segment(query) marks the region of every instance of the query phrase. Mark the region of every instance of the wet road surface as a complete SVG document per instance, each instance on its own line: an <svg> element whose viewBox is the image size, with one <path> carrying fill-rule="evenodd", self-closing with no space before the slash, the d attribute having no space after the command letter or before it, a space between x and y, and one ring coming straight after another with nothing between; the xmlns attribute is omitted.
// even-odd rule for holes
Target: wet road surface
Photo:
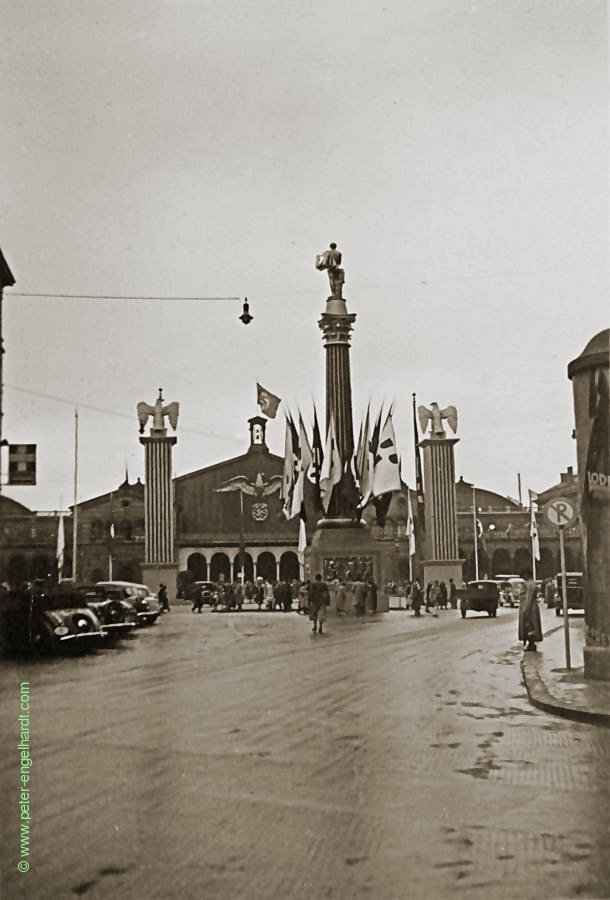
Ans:
<svg viewBox="0 0 610 900"><path fill-rule="evenodd" d="M77 658L1 663L2 776L2 895L7 897L228 898L532 898L610 897L610 730L556 718L529 706L520 676L515 610L500 610L497 619L446 611L437 619L396 612L370 620L332 619L324 636L312 635L307 621L293 613L192 614L183 607L117 645ZM18 873L19 839L17 723L19 682L30 681L32 709L32 818L30 872Z"/></svg>

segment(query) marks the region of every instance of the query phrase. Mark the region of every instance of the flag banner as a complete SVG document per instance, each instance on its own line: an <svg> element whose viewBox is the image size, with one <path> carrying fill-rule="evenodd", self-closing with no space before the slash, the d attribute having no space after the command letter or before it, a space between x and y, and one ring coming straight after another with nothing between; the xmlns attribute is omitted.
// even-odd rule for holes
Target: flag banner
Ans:
<svg viewBox="0 0 610 900"><path fill-rule="evenodd" d="M342 473L342 467L335 430L334 419L331 415L324 453L324 461L322 467L320 478L320 489L323 508L327 514L334 486L341 481Z"/></svg>
<svg viewBox="0 0 610 900"><path fill-rule="evenodd" d="M424 489L420 451L418 429L416 413L416 397L413 393L413 422L415 450L415 467L417 503L417 517L419 529L423 532L425 529L425 508Z"/></svg>
<svg viewBox="0 0 610 900"><path fill-rule="evenodd" d="M411 491L407 488L408 505L406 533L409 543L409 556L414 556L416 551L415 534L415 529L412 506L411 499Z"/></svg>
<svg viewBox="0 0 610 900"><path fill-rule="evenodd" d="M367 443L365 468L366 466L367 478L366 490L362 492L361 506L362 510L368 503L373 495L373 481L375 465L380 441L381 425L382 410L380 409L371 435Z"/></svg>
<svg viewBox="0 0 610 900"><path fill-rule="evenodd" d="M307 474L308 480L319 487L320 476L324 455L323 447L321 437L318 420L317 413L314 406L313 431L311 449L312 461Z"/></svg>
<svg viewBox="0 0 610 900"><path fill-rule="evenodd" d="M59 516L57 535L57 545L56 556L58 580L61 581L65 554L65 542L64 519L63 515Z"/></svg>
<svg viewBox="0 0 610 900"><path fill-rule="evenodd" d="M305 482L305 478L308 471L312 464L313 456L312 451L300 411L299 412L298 452L295 456L295 464L294 485L291 504L290 519L298 515L305 521L306 517L304 498Z"/></svg>
<svg viewBox="0 0 610 900"><path fill-rule="evenodd" d="M370 401L369 403L364 421L361 425L355 457L355 464L357 481L360 492L361 500L370 493L370 462L369 458L370 422Z"/></svg>
<svg viewBox="0 0 610 900"><path fill-rule="evenodd" d="M260 406L262 413L270 418L275 418L281 399L257 383L257 404Z"/></svg>
<svg viewBox="0 0 610 900"><path fill-rule="evenodd" d="M301 517L299 524L298 553L297 553L299 564L302 567L304 564L304 558L305 550L307 545L305 521Z"/></svg>
<svg viewBox="0 0 610 900"><path fill-rule="evenodd" d="M284 514L287 519L290 519L299 512L293 513L293 498L295 486L297 481L300 456L299 441L298 432L289 413L286 416L286 428L283 483L282 488L282 496L284 500L283 509Z"/></svg>
<svg viewBox="0 0 610 900"><path fill-rule="evenodd" d="M381 431L374 459L374 465L372 479L372 492L375 497L380 497L386 493L401 490L401 485L399 461L394 430L390 413L388 413Z"/></svg>
<svg viewBox="0 0 610 900"><path fill-rule="evenodd" d="M532 556L535 561L540 561L540 553L539 538L535 513L538 505L534 502L538 495L534 492L530 490L529 492L530 508L530 534L532 550Z"/></svg>
<svg viewBox="0 0 610 900"><path fill-rule="evenodd" d="M386 493L382 495L374 498L374 504L376 512L376 523L381 527L385 527L386 518L392 497L392 493Z"/></svg>
<svg viewBox="0 0 610 900"><path fill-rule="evenodd" d="M8 451L8 485L36 485L36 444L9 444Z"/></svg>

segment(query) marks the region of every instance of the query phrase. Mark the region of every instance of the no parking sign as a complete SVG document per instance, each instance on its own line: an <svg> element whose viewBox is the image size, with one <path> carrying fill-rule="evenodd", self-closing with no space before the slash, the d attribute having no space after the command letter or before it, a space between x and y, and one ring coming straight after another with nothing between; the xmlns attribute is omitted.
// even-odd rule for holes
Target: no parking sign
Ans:
<svg viewBox="0 0 610 900"><path fill-rule="evenodd" d="M572 525L578 515L573 501L564 497L557 497L546 503L543 509L543 513L550 524L560 529Z"/></svg>

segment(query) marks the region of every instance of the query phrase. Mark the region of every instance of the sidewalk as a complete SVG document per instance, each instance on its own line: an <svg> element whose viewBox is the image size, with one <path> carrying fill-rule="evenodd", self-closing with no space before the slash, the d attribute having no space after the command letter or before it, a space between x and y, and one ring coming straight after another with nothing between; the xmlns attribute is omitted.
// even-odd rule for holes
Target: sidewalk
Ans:
<svg viewBox="0 0 610 900"><path fill-rule="evenodd" d="M583 618L570 618L570 650L572 669L565 669L565 644L563 620L547 630L537 652L524 652L521 666L523 678L530 701L536 706L548 712L577 720L610 727L610 682L585 679L583 666L584 622Z"/></svg>

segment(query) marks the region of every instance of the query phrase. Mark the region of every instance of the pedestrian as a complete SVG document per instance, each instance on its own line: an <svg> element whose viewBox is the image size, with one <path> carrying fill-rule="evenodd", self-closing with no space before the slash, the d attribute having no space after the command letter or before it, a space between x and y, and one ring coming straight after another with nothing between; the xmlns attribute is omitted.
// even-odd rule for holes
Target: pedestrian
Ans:
<svg viewBox="0 0 610 900"><path fill-rule="evenodd" d="M430 606L431 600L430 596L432 587L432 583L429 582L426 586L425 591L425 609L426 613L430 613Z"/></svg>
<svg viewBox="0 0 610 900"><path fill-rule="evenodd" d="M214 611L222 611L225 603L225 586L223 582L217 582L216 597L214 605Z"/></svg>
<svg viewBox="0 0 610 900"><path fill-rule="evenodd" d="M339 577L336 587L335 594L335 607L337 615L345 615L346 591L344 583L341 577Z"/></svg>
<svg viewBox="0 0 610 900"><path fill-rule="evenodd" d="M323 633L323 625L326 620L326 609L330 601L328 586L322 579L321 573L317 573L314 580L310 585L309 590L309 617L313 624L312 632L316 632Z"/></svg>
<svg viewBox="0 0 610 900"><path fill-rule="evenodd" d="M201 613L204 600L203 599L203 589L201 586L197 586L193 593L193 597L192 612L196 612Z"/></svg>
<svg viewBox="0 0 610 900"><path fill-rule="evenodd" d="M244 590L243 586L240 581L237 581L234 586L234 600L235 606L238 611L241 611L243 607L244 595Z"/></svg>
<svg viewBox="0 0 610 900"><path fill-rule="evenodd" d="M543 640L540 613L537 598L537 587L531 569L526 569L521 572L521 576L525 581L525 588L520 597L519 610L518 639L523 642L524 649L528 651L537 651L536 643Z"/></svg>
<svg viewBox="0 0 610 900"><path fill-rule="evenodd" d="M355 612L357 616L363 616L365 612L366 592L366 586L364 582L360 580L353 581L353 592Z"/></svg>
<svg viewBox="0 0 610 900"><path fill-rule="evenodd" d="M414 611L414 615L418 617L422 616L420 611L422 603L423 595L422 589L418 578L416 578L413 583L411 588L410 597L411 606Z"/></svg>
<svg viewBox="0 0 610 900"><path fill-rule="evenodd" d="M258 578L255 586L254 595L255 602L257 603L258 608L259 612L262 608L264 600L264 586L262 578Z"/></svg>
<svg viewBox="0 0 610 900"><path fill-rule="evenodd" d="M158 595L159 602L163 611L168 613L170 610L169 601L167 588L165 584L161 583L159 588Z"/></svg>
<svg viewBox="0 0 610 900"><path fill-rule="evenodd" d="M434 580L430 592L430 606L433 611L433 617L438 617L438 613L440 598L440 585L438 580Z"/></svg>
<svg viewBox="0 0 610 900"><path fill-rule="evenodd" d="M254 599L255 589L253 583L249 580L246 580L244 587L244 595L246 602L250 602Z"/></svg>
<svg viewBox="0 0 610 900"><path fill-rule="evenodd" d="M297 612L305 616L308 612L309 604L308 602L309 580L305 580L299 587L298 592L298 607Z"/></svg>
<svg viewBox="0 0 610 900"><path fill-rule="evenodd" d="M555 592L553 584L553 580L550 578L546 580L545 593L545 602L548 609L554 608L555 604Z"/></svg>
<svg viewBox="0 0 610 900"><path fill-rule="evenodd" d="M453 578L449 578L449 595L448 593L449 604L452 609L457 609L457 589Z"/></svg>
<svg viewBox="0 0 610 900"><path fill-rule="evenodd" d="M447 609L448 601L448 596L447 587L444 581L441 581L439 585L439 606L443 609Z"/></svg>
<svg viewBox="0 0 610 900"><path fill-rule="evenodd" d="M273 611L275 607L274 585L269 580L265 580L264 585L264 595L266 607L269 611Z"/></svg>
<svg viewBox="0 0 610 900"><path fill-rule="evenodd" d="M367 611L371 614L375 614L377 611L377 585L371 577L366 584L366 597L365 604Z"/></svg>

